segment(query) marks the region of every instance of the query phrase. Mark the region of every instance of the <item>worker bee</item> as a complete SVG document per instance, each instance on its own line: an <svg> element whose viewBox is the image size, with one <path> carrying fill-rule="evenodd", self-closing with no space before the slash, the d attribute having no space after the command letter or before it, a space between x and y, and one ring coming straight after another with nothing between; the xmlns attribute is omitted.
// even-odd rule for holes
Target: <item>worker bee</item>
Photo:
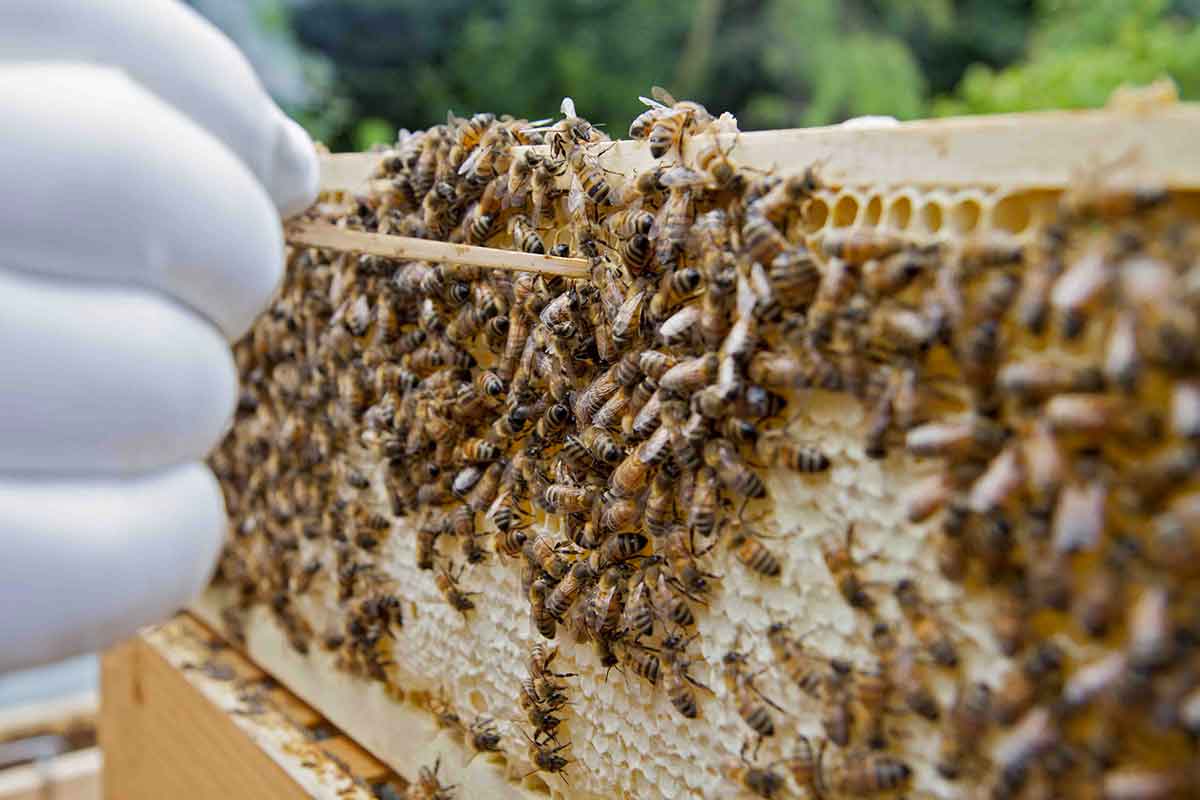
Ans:
<svg viewBox="0 0 1200 800"><path fill-rule="evenodd" d="M727 692L734 700L739 715L743 721L758 737L754 753L755 759L764 739L774 736L775 730L774 720L767 706L782 712L782 708L764 695L754 684L754 680L758 673L751 674L748 669L748 655L732 649L723 656L723 676Z"/></svg>
<svg viewBox="0 0 1200 800"><path fill-rule="evenodd" d="M634 674L643 679L652 686L657 685L661 671L661 665L655 651L642 645L630 643L624 649L624 659L629 665Z"/></svg>
<svg viewBox="0 0 1200 800"><path fill-rule="evenodd" d="M772 800L783 796L787 789L786 776L770 767L754 767L745 758L745 747L743 747L741 761L731 760L722 765L722 774L725 779L737 785L742 789L766 800Z"/></svg>
<svg viewBox="0 0 1200 800"><path fill-rule="evenodd" d="M662 642L663 654L664 681L671 704L680 715L688 719L695 719L699 717L699 709L693 687L702 689L711 693L711 689L690 675L689 670L692 660L687 658L686 649L698 634L686 640L674 633L665 637Z"/></svg>
<svg viewBox="0 0 1200 800"><path fill-rule="evenodd" d="M937 699L925 679L914 648L907 644L900 644L889 626L881 621L872 627L871 640L880 660L880 671L889 691L894 690L902 698L907 709L929 721L937 721L940 717L940 709ZM881 734L882 730L876 725L876 732Z"/></svg>
<svg viewBox="0 0 1200 800"><path fill-rule="evenodd" d="M418 796L427 800L452 800L455 794L456 785L443 785L437 776L440 766L440 755L436 760L432 770L427 766L422 766L419 771L415 789Z"/></svg>
<svg viewBox="0 0 1200 800"><path fill-rule="evenodd" d="M643 523L647 532L656 537L662 537L676 520L675 499L675 486L679 476L666 469L662 469L655 476L645 503L643 515Z"/></svg>
<svg viewBox="0 0 1200 800"><path fill-rule="evenodd" d="M453 563L447 568L442 568L438 570L435 580L437 587L450 606L464 615L475 608L475 604L470 598L474 593L463 592L459 587L458 581L461 576L462 568L460 568L458 575L453 574Z"/></svg>
<svg viewBox="0 0 1200 800"><path fill-rule="evenodd" d="M703 595L709 590L708 580L721 577L700 569L693 543L690 529L681 525L676 525L668 533L663 542L663 554L670 568L674 578L689 595Z"/></svg>
<svg viewBox="0 0 1200 800"><path fill-rule="evenodd" d="M660 443L663 438L656 435L651 440L647 440L627 454L619 463L609 479L609 487L616 497L630 497L641 492L645 486L658 456L647 456L657 449L650 443L658 439Z"/></svg>
<svg viewBox="0 0 1200 800"><path fill-rule="evenodd" d="M730 491L742 496L748 500L766 497L766 489L760 477L745 464L733 445L724 439L715 438L708 441L704 448L704 462L714 469L720 482Z"/></svg>
<svg viewBox="0 0 1200 800"><path fill-rule="evenodd" d="M855 719L851 701L852 666L842 659L831 659L822 688L822 703L821 722L827 739L839 747L847 747L852 736Z"/></svg>
<svg viewBox="0 0 1200 800"><path fill-rule="evenodd" d="M570 565L561 555L558 548L544 534L536 534L524 545L524 552L528 559L555 580L561 580L567 572Z"/></svg>
<svg viewBox="0 0 1200 800"><path fill-rule="evenodd" d="M564 118L555 124L547 131L546 140L555 158L563 158L578 146L603 140L603 135L586 120L578 116L573 99L565 96L561 103L560 110Z"/></svg>
<svg viewBox="0 0 1200 800"><path fill-rule="evenodd" d="M821 241L821 249L825 256L842 260L850 264L862 264L870 260L884 259L894 255L911 246L902 236L882 230L867 228L849 228L835 230L824 235Z"/></svg>
<svg viewBox="0 0 1200 800"><path fill-rule="evenodd" d="M856 525L852 524L847 527L844 544L831 539L824 540L821 545L822 557L841 595L852 608L869 612L874 606L874 600L866 593L863 582L858 575L858 567L867 559L856 559L853 554L853 544Z"/></svg>
<svg viewBox="0 0 1200 800"><path fill-rule="evenodd" d="M534 626L543 637L550 639L555 638L557 627L557 620L546 610L546 603L551 590L552 582L544 576L532 581L528 591L532 619Z"/></svg>
<svg viewBox="0 0 1200 800"><path fill-rule="evenodd" d="M545 612L556 620L562 621L572 605L586 586L596 579L596 575L586 560L580 560L575 562L562 580L556 585L547 598L545 604Z"/></svg>
<svg viewBox="0 0 1200 800"><path fill-rule="evenodd" d="M752 207L745 216L742 228L742 237L747 257L753 262L763 264L772 264L789 246L789 242L776 226L763 214Z"/></svg>
<svg viewBox="0 0 1200 800"><path fill-rule="evenodd" d="M860 751L845 753L835 766L826 769L819 758L822 791L830 791L838 796L851 797L869 797L901 791L909 786L912 778L912 769L905 762L890 755Z"/></svg>
<svg viewBox="0 0 1200 800"><path fill-rule="evenodd" d="M940 752L935 765L940 775L948 780L956 780L962 776L964 763L976 754L973 749L985 733L991 718L992 692L986 684L976 683L960 686L955 700L948 713L947 726L942 735Z"/></svg>
<svg viewBox="0 0 1200 800"><path fill-rule="evenodd" d="M520 214L515 214L510 219L508 225L508 232L515 246L524 252L536 254L545 254L546 250L543 240L531 223L528 217Z"/></svg>
<svg viewBox="0 0 1200 800"><path fill-rule="evenodd" d="M573 210L580 211L584 206L584 198L595 207L604 207L612 204L616 197L616 192L606 177L606 171L595 158L586 153L582 148L574 148L569 155L568 162L573 174L571 194L568 199L568 206Z"/></svg>
<svg viewBox="0 0 1200 800"><path fill-rule="evenodd" d="M915 582L908 578L898 581L895 588L895 597L915 636L935 663L943 667L952 668L959 664L958 647L945 631L946 623L933 615L931 607L921 596Z"/></svg>
<svg viewBox="0 0 1200 800"><path fill-rule="evenodd" d="M725 525L733 528L733 532L729 537L729 546L739 561L750 570L765 577L777 578L782 572L782 565L778 557L760 541L763 535L752 530L739 519L729 519Z"/></svg>
<svg viewBox="0 0 1200 800"><path fill-rule="evenodd" d="M1057 693L1061 688L1061 675L1065 654L1058 646L1050 642L1042 642L1026 655L1018 669L1013 669L993 695L992 711L995 721L1004 726L1015 724L1044 694Z"/></svg>
<svg viewBox="0 0 1200 800"><path fill-rule="evenodd" d="M551 747L539 743L522 730L522 734L529 742L529 756L535 768L533 772L542 771L557 774L566 784L567 782L563 773L571 762L559 754L563 749L569 746L570 742Z"/></svg>
<svg viewBox="0 0 1200 800"><path fill-rule="evenodd" d="M676 166L667 171L661 178L661 182L669 191L668 199L662 210L653 237L657 242L657 255L659 263L665 265L671 264L684 249L696 216L696 211L693 195L695 188L703 184L703 175L682 166Z"/></svg>
<svg viewBox="0 0 1200 800"><path fill-rule="evenodd" d="M706 124L713 119L704 108L697 103L676 101L665 89L655 86L651 90L652 98L642 96L638 99L650 109L637 118L630 131L632 137L635 132L644 133L649 142L651 158L660 159L672 150L678 151L684 134L694 126Z"/></svg>
<svg viewBox="0 0 1200 800"><path fill-rule="evenodd" d="M571 410L568 405L561 403L554 403L548 407L546 411L538 420L533 434L536 439L543 444L547 444L557 441L562 435L571 419Z"/></svg>
<svg viewBox="0 0 1200 800"><path fill-rule="evenodd" d="M787 440L781 431L773 435L758 437L756 444L756 451L760 459L771 466L803 473L814 473L827 471L832 464L824 452L813 446L799 446Z"/></svg>

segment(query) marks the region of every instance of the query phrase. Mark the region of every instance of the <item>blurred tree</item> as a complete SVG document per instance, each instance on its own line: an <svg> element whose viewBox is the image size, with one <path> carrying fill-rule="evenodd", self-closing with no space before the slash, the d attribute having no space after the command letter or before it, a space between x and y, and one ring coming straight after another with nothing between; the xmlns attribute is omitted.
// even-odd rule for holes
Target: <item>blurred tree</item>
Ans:
<svg viewBox="0 0 1200 800"><path fill-rule="evenodd" d="M735 112L743 129L827 124L861 114L890 114L900 117L1097 105L1122 81L1146 82L1166 73L1176 78L1185 97L1200 97L1200 0L627 0L440 0L252 0L263 35L296 49L308 93L281 97L287 109L334 149L360 148L392 138L396 127L425 127L443 121L449 108L461 115L487 109L534 118L556 116L563 96L572 95L580 112L619 137L642 108L636 98L656 84L718 110ZM199 8L226 8L214 21L246 18L227 9L245 0L192 0ZM244 42L245 24L230 32Z"/></svg>
<svg viewBox="0 0 1200 800"><path fill-rule="evenodd" d="M1196 24L1199 3L1191 2L1172 4L1166 0L1039 0L1027 62L998 70L982 64L970 66L953 96L940 99L932 106L941 115L1100 106L1104 104L1112 91L1123 83L1145 84L1167 74L1175 80L1184 99L1200 99L1200 28Z"/></svg>

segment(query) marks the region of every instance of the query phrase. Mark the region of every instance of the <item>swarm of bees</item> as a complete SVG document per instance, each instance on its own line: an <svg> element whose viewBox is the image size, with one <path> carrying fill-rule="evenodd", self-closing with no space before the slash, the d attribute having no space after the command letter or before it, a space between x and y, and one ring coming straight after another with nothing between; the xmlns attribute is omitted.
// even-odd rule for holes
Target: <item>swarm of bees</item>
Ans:
<svg viewBox="0 0 1200 800"><path fill-rule="evenodd" d="M525 739L508 743L538 771L569 779L569 674L552 671L560 641L587 644L600 666L663 692L672 712L688 725L703 725L706 704L727 702L743 724L744 747L720 772L736 788L756 797L866 797L907 792L915 779L894 734L896 717L939 745L937 776L961 795L984 785L994 798L1082 796L1135 800L1188 796L1200 782L1194 739L1200 735L1200 469L1200 229L1166 190L1111 186L1099 175L1064 192L1053 215L1022 236L988 232L932 241L885 228L849 227L798 238L813 198L828 187L817 164L779 175L736 163L736 122L656 89L628 134L647 141L654 166L629 176L603 168L607 135L578 115L569 97L553 124L481 114L402 136L380 159L388 190L311 212L349 228L587 258L589 281L295 248L275 304L234 351L243 381L235 428L211 460L235 522L217 580L236 589L239 607L267 604L300 652L315 639L350 673L387 683L396 632L404 626L404 589L383 577L378 554L401 516L415 536L415 567L428 572L443 600L469 624L482 599L471 583L475 565L497 561L518 574L535 641L513 711ZM1013 666L1002 683L975 682L964 670L954 608L912 579L872 580L853 525L820 541L820 557L875 660L864 664L818 654L798 631L818 621L786 620L766 630L763 661L739 645L720 660L723 694L707 686L698 623L722 594L713 554L728 553L750 579L774 583L790 568L763 471L784 470L820 486L837 458L789 433L789 415L809 390L847 393L868 409L861 451L868 459L932 459L942 466L909 497L907 520L936 528L934 557L944 578L989 600L995 647ZM295 601L317 581L333 587L343 610L341 629L315 634ZM490 716L467 725L447 706L437 716L484 752L505 749ZM810 698L820 737L803 734L770 688L786 685ZM778 761L759 760L760 746L782 740L793 752ZM301 559L301 542L322 544L325 558ZM381 486L391 509L372 501Z"/></svg>

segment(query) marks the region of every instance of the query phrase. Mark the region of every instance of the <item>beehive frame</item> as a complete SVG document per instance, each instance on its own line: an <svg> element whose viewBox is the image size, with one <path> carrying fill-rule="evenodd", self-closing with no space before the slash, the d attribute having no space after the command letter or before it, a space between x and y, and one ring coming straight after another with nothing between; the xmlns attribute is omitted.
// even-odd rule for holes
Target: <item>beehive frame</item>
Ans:
<svg viewBox="0 0 1200 800"><path fill-rule="evenodd" d="M1189 150L1200 127L1200 108L1173 106L1141 112L1052 113L916 123L869 129L840 128L739 134L730 156L745 166L788 173L819 161L824 181L837 190L820 192L795 237L817 235L832 228L888 226L919 239L950 238L996 228L1023 237L1048 219L1059 193L1088 171L1128 158L1128 165L1113 172L1119 182L1167 186L1188 204L1200 188L1200 160ZM481 758L457 770L467 756L452 738L439 732L429 715L367 683L336 671L331 658L317 651L305 658L291 651L266 613L252 612L246 629L248 650L255 659L384 761L409 774L441 752L465 796L542 797L538 785L513 783L500 767ZM794 476L772 475L767 481L780 509L780 528L830 532L845 517L872 522L863 539L868 549L884 549L896 563L931 568L918 545L929 531L900 520L899 499L929 469L902 454L877 464L860 460L863 410L833 394L812 391L805 420L792 431L807 440L818 434L828 453L846 455L848 463L819 489ZM746 603L703 653L714 666L741 628L760 633L776 611L822 619L829 629L816 643L828 654L862 655L861 643L854 642L853 622L824 578L815 534L787 544L787 557L793 565L780 587L765 588L750 580L726 587L726 604ZM636 777L620 788L573 780L570 788L549 779L550 791L573 797L626 796L720 796L721 780L709 769L686 774L670 768ZM323 161L322 189L330 193L355 193L369 186L378 155L332 155ZM735 716L714 723L723 733L692 753L675 750L676 765L700 758L736 755L740 733ZM601 723L612 694L575 708L573 718L586 728L571 730L576 741L621 737ZM605 168L628 176L651 163L644 143L617 142L600 157ZM997 678L1001 667L981 645L967 648L972 677ZM936 779L918 763L918 795L957 796L960 790ZM433 674L415 677L410 698L419 704L444 683ZM215 589L198 608L216 626L228 599ZM967 606L960 621L965 632L976 631L987 610ZM652 714L670 712L636 686L633 701ZM470 703L471 686L446 686L462 704ZM493 711L495 698L484 692L474 707ZM887 534L902 526L913 536L901 544ZM566 653L568 668L585 670ZM728 562L718 572L737 571ZM885 569L873 577L892 577Z"/></svg>

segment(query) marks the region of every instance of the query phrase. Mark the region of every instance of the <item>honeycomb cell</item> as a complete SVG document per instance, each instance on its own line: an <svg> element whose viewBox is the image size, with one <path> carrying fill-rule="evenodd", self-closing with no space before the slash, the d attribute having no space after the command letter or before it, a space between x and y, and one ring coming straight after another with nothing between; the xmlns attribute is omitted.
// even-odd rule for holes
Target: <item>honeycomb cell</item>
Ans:
<svg viewBox="0 0 1200 800"><path fill-rule="evenodd" d="M872 195L868 200L863 212L862 219L863 224L874 227L879 225L881 221L883 212L883 198L879 195Z"/></svg>
<svg viewBox="0 0 1200 800"><path fill-rule="evenodd" d="M854 224L858 216L860 206L857 198L851 194L844 194L838 198L833 210L831 222L833 227L848 227Z"/></svg>
<svg viewBox="0 0 1200 800"><path fill-rule="evenodd" d="M912 216L912 201L907 195L901 195L892 199L888 206L886 220L889 227L905 231L909 226Z"/></svg>
<svg viewBox="0 0 1200 800"><path fill-rule="evenodd" d="M950 209L948 216L949 224L955 234L964 235L974 232L981 222L982 210L979 200L969 197L958 200Z"/></svg>

